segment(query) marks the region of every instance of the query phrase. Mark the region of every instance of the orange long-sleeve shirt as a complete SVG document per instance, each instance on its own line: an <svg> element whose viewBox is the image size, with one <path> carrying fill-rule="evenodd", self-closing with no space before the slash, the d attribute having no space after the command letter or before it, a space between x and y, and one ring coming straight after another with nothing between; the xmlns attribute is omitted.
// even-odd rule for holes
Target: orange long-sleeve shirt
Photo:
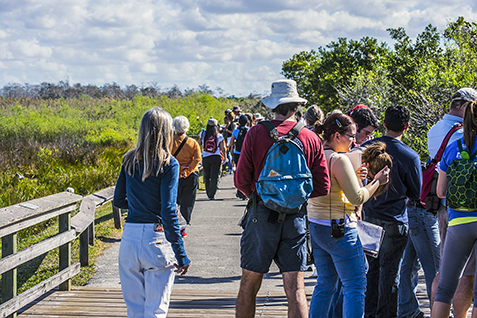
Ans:
<svg viewBox="0 0 477 318"><path fill-rule="evenodd" d="M190 175L193 171L198 171L198 166L201 160L201 153L199 145L196 140L192 138L188 138L188 139L180 151L175 157L179 161L180 167L180 177L186 177ZM174 154L186 136L184 135L174 137L173 144L172 153Z"/></svg>

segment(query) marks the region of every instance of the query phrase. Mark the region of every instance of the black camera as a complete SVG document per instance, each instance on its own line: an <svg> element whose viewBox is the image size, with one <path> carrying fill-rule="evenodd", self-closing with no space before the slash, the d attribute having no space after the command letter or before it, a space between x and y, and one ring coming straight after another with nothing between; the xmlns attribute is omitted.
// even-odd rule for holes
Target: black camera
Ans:
<svg viewBox="0 0 477 318"><path fill-rule="evenodd" d="M344 219L337 220L335 219L331 219L331 237L336 238L340 238L344 237L345 231L345 224Z"/></svg>

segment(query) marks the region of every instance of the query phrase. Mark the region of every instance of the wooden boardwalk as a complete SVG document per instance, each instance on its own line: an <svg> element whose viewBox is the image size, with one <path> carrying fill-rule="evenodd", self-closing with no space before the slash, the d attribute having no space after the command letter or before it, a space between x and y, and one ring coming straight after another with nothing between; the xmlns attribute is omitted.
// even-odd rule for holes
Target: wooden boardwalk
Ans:
<svg viewBox="0 0 477 318"><path fill-rule="evenodd" d="M39 318L54 317L68 318L79 317L99 318L118 317L127 317L126 306L119 288L78 287L69 292L56 291L51 292L39 301L33 303L17 316L18 318L31 317ZM172 318L187 317L191 318L198 317L234 317L237 292L233 291L191 290L181 289L173 292L168 317ZM258 292L256 317L287 317L287 307L285 293L273 292Z"/></svg>

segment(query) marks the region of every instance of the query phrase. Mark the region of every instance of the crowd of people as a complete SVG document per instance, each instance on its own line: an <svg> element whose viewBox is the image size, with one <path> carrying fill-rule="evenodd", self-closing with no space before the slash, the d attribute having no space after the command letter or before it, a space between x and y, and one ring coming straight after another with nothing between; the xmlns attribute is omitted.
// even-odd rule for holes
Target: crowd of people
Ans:
<svg viewBox="0 0 477 318"><path fill-rule="evenodd" d="M256 298L264 275L274 260L280 270L287 299L289 317L424 317L417 298L418 271L422 266L431 307L431 317L448 317L452 306L454 318L465 318L473 299L477 210L452 209L446 205L448 182L446 174L461 157L476 161L477 91L470 88L462 88L452 96L449 112L428 131L429 163L437 164L435 195L442 199L434 209L427 208L421 193L423 186L423 168L418 154L401 140L408 128L411 114L405 106L395 105L386 108L382 122L385 133L374 139L375 130L382 125L370 107L361 104L344 113L338 109L325 115L318 105L312 105L301 111L307 101L298 95L296 84L293 80L278 80L272 84L271 94L261 102L272 111L274 117L269 121L259 114L242 114L239 105L225 111L222 126L211 116L197 141L187 136L189 122L183 115L173 118L160 108L153 108L144 114L140 124L137 147L125 155L115 191L113 203L116 207L128 210L119 256L120 276L129 317L166 317L175 272L184 275L190 266L182 239L187 236L186 227L190 224L199 182L199 165L202 164L203 181L208 199L214 201L221 173L233 173L238 198L248 200L247 211L241 223L243 230L240 246L242 275L236 303L236 317L254 317ZM291 143L298 147L306 167L305 175L312 187L297 209L287 209L261 193L262 172L274 144L280 144L285 155ZM376 225L384 230L379 252L375 255L366 254L356 228L362 220ZM305 293L304 276L310 256L314 261L316 282L309 307ZM270 180L286 179L277 168L269 173ZM293 200L294 193L285 187L279 196ZM356 164L356 152L360 159Z"/></svg>

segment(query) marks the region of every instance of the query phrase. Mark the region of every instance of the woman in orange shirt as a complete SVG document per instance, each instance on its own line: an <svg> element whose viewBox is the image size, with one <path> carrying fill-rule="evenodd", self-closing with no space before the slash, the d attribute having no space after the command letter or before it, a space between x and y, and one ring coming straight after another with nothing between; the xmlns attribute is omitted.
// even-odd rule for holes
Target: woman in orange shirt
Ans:
<svg viewBox="0 0 477 318"><path fill-rule="evenodd" d="M196 140L187 137L186 133L190 126L188 119L183 116L174 117L173 124L175 134L172 151L174 157L179 161L180 167L179 184L178 189L177 202L180 211L188 226L190 224L191 214L195 203L197 190L199 183L199 175L198 166L201 160L201 154L199 145ZM181 233L183 237L187 236L185 228L181 228Z"/></svg>

